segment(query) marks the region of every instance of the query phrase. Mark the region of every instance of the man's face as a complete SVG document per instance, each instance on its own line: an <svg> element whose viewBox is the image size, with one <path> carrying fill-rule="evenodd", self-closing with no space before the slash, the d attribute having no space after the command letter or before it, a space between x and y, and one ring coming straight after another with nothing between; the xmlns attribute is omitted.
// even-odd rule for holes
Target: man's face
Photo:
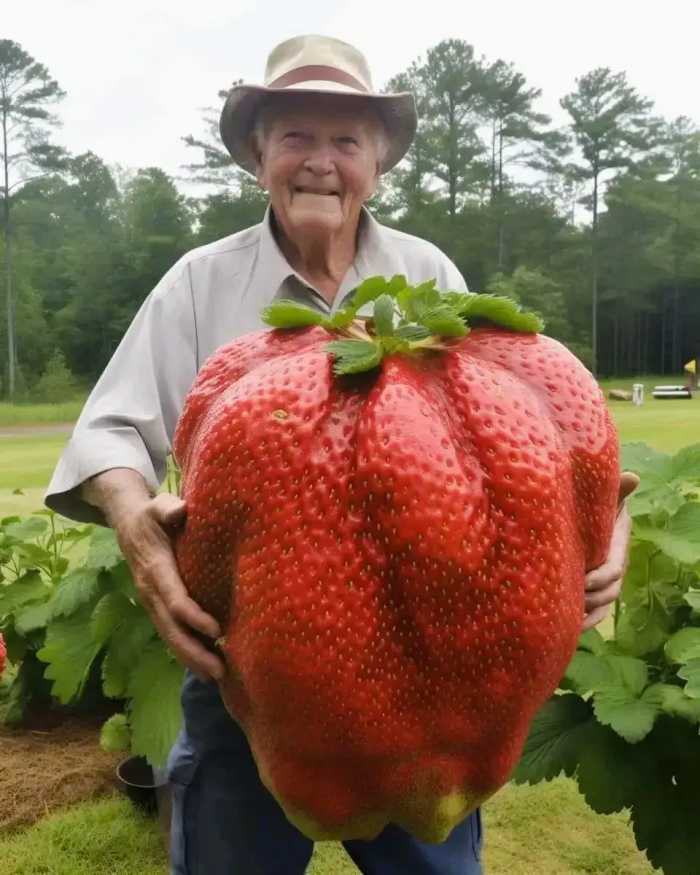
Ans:
<svg viewBox="0 0 700 875"><path fill-rule="evenodd" d="M375 129L376 123L360 103L310 96L281 109L268 128L258 165L257 176L260 185L268 191L275 216L290 240L316 237L320 240L341 231L345 227L355 227L362 205L376 190L379 159Z"/></svg>

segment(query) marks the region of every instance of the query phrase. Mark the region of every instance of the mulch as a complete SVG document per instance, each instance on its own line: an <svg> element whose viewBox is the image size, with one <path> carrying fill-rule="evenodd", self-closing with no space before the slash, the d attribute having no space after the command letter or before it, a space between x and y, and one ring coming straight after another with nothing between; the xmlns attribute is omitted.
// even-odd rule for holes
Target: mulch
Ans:
<svg viewBox="0 0 700 875"><path fill-rule="evenodd" d="M99 745L99 731L105 718L101 715L83 715L46 709L31 715L25 726L20 728L0 727L0 833L31 824L52 811L74 803L110 794L118 788L114 769L125 754L104 752Z"/></svg>

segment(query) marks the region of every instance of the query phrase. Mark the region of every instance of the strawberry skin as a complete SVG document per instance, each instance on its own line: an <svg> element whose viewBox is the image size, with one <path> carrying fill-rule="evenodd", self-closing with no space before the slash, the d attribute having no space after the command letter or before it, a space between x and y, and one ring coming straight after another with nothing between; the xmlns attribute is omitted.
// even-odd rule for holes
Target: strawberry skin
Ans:
<svg viewBox="0 0 700 875"><path fill-rule="evenodd" d="M204 364L188 398L173 441L189 514L176 543L178 566L191 595L226 630L220 645L228 670L220 689L227 709L246 731L261 777L294 824L313 839L371 838L393 821L426 841L442 841L461 819L501 787L518 761L532 716L556 687L574 651L582 623L585 573L605 560L616 513L619 472L617 437L596 381L566 348L547 337L480 327L436 353L388 356L376 370L351 377L334 376L324 328L263 332L244 336L221 348Z"/></svg>

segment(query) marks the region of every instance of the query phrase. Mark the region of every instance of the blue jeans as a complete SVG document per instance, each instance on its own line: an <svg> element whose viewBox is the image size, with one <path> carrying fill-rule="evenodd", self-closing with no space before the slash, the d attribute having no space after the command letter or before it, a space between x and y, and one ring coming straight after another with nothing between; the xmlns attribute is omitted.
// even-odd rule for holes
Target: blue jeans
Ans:
<svg viewBox="0 0 700 875"><path fill-rule="evenodd" d="M182 694L184 726L169 757L168 772L173 791L173 805L171 831L171 875L303 875L312 856L313 843L289 823L277 802L261 782L244 734L225 709L215 683L203 683L187 671ZM481 819L478 811L457 825L446 841L438 845L422 843L398 827L391 824L373 841L352 840L343 843L346 851L364 875L480 875Z"/></svg>

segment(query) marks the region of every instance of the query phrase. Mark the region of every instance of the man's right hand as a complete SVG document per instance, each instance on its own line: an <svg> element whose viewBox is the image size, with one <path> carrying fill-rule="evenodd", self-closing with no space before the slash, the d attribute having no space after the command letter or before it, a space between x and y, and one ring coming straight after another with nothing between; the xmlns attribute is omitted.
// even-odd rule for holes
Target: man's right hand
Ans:
<svg viewBox="0 0 700 875"><path fill-rule="evenodd" d="M221 629L215 618L203 611L189 596L179 575L171 540L172 534L186 519L186 506L183 500L169 493L163 493L151 498L139 473L126 469L113 469L97 476L83 492L85 499L100 507L116 534L119 544L132 572L140 599L161 637L179 660L202 680L219 679L224 675L224 662L197 638L192 629L215 641L221 634Z"/></svg>

